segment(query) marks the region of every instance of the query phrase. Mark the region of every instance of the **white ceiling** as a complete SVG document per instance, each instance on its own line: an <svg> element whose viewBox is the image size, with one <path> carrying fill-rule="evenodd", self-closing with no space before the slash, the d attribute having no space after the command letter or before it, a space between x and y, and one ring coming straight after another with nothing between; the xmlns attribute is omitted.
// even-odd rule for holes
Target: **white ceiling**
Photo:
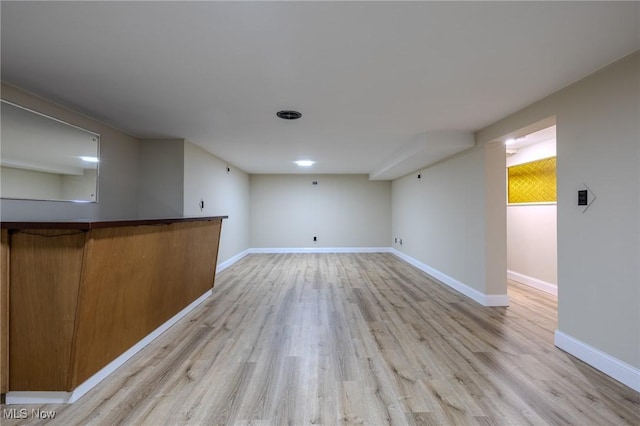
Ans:
<svg viewBox="0 0 640 426"><path fill-rule="evenodd" d="M556 139L556 126L554 125L549 127L548 127L512 140L508 145L509 147L517 149L536 144Z"/></svg>
<svg viewBox="0 0 640 426"><path fill-rule="evenodd" d="M300 173L293 160L311 159L317 162L307 173L373 173L397 168L385 179L411 172L414 164L398 167L398 155L411 150L423 134L469 134L551 93L640 48L640 2L116 2L1 2L2 80L85 113L137 137L183 137L250 173ZM299 109L302 119L287 123L274 115L280 109ZM428 163L430 146L427 137L422 154Z"/></svg>

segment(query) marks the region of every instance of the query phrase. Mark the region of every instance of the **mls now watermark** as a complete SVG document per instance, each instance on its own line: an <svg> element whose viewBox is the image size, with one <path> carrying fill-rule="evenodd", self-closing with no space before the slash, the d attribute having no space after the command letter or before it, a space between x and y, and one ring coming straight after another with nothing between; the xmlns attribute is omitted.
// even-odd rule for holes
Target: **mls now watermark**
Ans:
<svg viewBox="0 0 640 426"><path fill-rule="evenodd" d="M53 410L27 409L23 408L23 409L12 408L14 409L3 409L3 418L8 419L54 419L57 413Z"/></svg>

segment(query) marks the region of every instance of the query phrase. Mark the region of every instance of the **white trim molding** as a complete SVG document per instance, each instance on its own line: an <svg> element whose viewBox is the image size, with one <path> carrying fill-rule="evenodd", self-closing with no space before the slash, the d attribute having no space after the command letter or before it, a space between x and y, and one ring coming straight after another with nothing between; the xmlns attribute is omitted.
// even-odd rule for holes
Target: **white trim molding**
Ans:
<svg viewBox="0 0 640 426"><path fill-rule="evenodd" d="M556 329L554 336L554 342L555 346L583 361L598 370L640 393L640 369L630 365L561 331Z"/></svg>
<svg viewBox="0 0 640 426"><path fill-rule="evenodd" d="M240 260L250 254L269 254L292 253L387 253L393 250L389 247L309 247L307 248L249 248L233 256L225 261L218 264L216 268L216 273L221 272Z"/></svg>
<svg viewBox="0 0 640 426"><path fill-rule="evenodd" d="M98 384L137 353L203 302L212 294L212 290L209 290L201 296L164 323L118 357L112 361L76 388L72 392L56 391L9 391L6 395L6 404L24 404L73 403Z"/></svg>
<svg viewBox="0 0 640 426"><path fill-rule="evenodd" d="M507 294L498 294L490 295L484 294L461 282L391 247L309 247L307 248L250 248L246 250L239 255L232 257L228 262L232 260L236 261L248 254L257 253L262 253L266 254L273 253L391 253L403 260L435 278L450 287L484 306L490 307L499 306L509 306L509 298ZM229 267L231 263L225 266Z"/></svg>
<svg viewBox="0 0 640 426"><path fill-rule="evenodd" d="M21 404L57 404L70 403L69 398L72 392L60 391L10 391L6 393L6 405Z"/></svg>
<svg viewBox="0 0 640 426"><path fill-rule="evenodd" d="M247 249L233 256L225 261L218 264L216 268L216 273L218 273L229 267L246 256L251 253L251 249Z"/></svg>
<svg viewBox="0 0 640 426"><path fill-rule="evenodd" d="M446 285L468 297L480 304L488 307L505 306L509 306L509 298L507 294L485 294L419 261L393 248L389 251L403 260L435 278Z"/></svg>
<svg viewBox="0 0 640 426"><path fill-rule="evenodd" d="M252 248L248 249L248 253L387 253L393 250L389 247L308 247L306 248Z"/></svg>
<svg viewBox="0 0 640 426"><path fill-rule="evenodd" d="M550 294L557 296L558 292L558 289L557 285L548 282L516 272L511 270L507 270L507 278L537 289Z"/></svg>

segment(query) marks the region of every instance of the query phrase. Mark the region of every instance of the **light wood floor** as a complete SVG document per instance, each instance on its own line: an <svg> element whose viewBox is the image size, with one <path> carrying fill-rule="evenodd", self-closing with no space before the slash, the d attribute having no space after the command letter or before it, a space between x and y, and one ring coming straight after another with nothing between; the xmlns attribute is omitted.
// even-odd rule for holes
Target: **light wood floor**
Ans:
<svg viewBox="0 0 640 426"><path fill-rule="evenodd" d="M640 425L640 395L600 373L553 346L553 333L556 327L555 298L511 282L509 308L485 308L443 286L390 254L252 254L219 274L212 297L73 405L15 406L1 408L56 410L56 419L41 424L86 425L147 424L151 425L212 424L262 425L347 424L490 425L511 424ZM2 426L19 423L2 418Z"/></svg>

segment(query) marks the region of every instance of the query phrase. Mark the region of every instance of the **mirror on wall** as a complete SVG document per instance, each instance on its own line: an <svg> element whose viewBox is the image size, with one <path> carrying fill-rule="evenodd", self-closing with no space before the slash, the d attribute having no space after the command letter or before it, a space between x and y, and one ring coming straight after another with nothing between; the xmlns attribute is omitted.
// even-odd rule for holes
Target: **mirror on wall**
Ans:
<svg viewBox="0 0 640 426"><path fill-rule="evenodd" d="M100 135L4 100L0 100L1 119L0 124L0 198L17 199L86 202L97 202Z"/></svg>

